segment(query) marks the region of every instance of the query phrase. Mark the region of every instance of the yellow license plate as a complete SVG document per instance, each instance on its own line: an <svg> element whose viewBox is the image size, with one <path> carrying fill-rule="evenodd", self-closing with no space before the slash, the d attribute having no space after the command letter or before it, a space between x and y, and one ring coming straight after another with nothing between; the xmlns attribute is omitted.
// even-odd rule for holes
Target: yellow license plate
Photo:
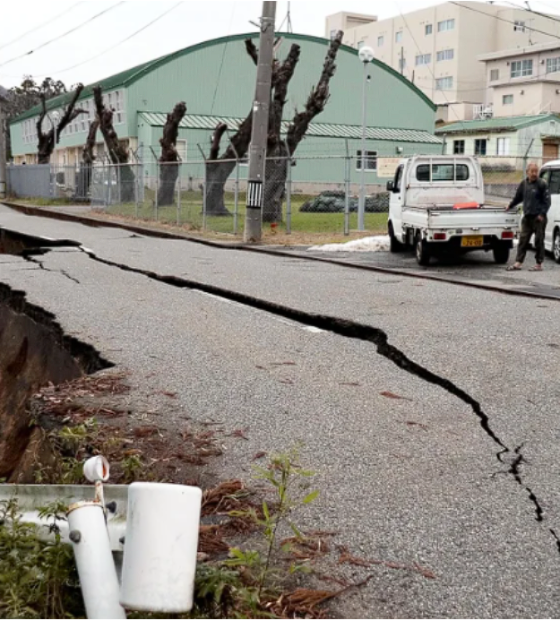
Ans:
<svg viewBox="0 0 560 620"><path fill-rule="evenodd" d="M464 248L478 248L484 246L484 236L472 236L470 237L463 237L462 239L461 246Z"/></svg>

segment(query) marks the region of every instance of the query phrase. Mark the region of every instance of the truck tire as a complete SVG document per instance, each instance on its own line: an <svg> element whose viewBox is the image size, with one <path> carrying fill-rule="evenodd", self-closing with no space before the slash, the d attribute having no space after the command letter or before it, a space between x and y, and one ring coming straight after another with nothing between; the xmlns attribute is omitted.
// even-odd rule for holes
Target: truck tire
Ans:
<svg viewBox="0 0 560 620"><path fill-rule="evenodd" d="M419 232L416 237L415 244L415 249L416 257L417 261L420 266L429 266L431 258L429 247L426 241L422 237L422 236Z"/></svg>
<svg viewBox="0 0 560 620"><path fill-rule="evenodd" d="M507 264L509 260L511 251L509 243L498 242L493 248L493 254L495 262L500 265Z"/></svg>
<svg viewBox="0 0 560 620"><path fill-rule="evenodd" d="M553 252L554 258L556 263L560 264L560 229L556 229L554 235L553 248Z"/></svg>
<svg viewBox="0 0 560 620"><path fill-rule="evenodd" d="M393 226L391 221L390 223L389 221L388 230L390 241L390 253L399 253L403 251L403 244L399 242L395 235Z"/></svg>

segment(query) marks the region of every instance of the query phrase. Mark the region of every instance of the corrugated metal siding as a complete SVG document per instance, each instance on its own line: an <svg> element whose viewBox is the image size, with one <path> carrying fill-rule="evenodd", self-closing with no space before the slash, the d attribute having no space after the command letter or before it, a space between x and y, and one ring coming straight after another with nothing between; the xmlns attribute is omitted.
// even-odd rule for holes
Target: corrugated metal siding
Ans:
<svg viewBox="0 0 560 620"><path fill-rule="evenodd" d="M256 68L247 54L242 39L223 44L204 47L171 61L146 75L128 88L129 118L138 110L170 111L179 100L186 100L190 114L244 118L251 107L254 93ZM415 129L434 132L434 113L432 108L413 88L383 66L372 65L368 112L368 124L377 127ZM363 68L355 53L341 48L337 61L337 71L331 83L331 97L325 110L320 117L322 123L361 125ZM300 62L290 85L285 117L290 120L297 109L301 110L321 73L328 42L297 40L302 49ZM287 35L280 50L280 57L287 55L291 43Z"/></svg>
<svg viewBox="0 0 560 620"><path fill-rule="evenodd" d="M441 139L425 131L371 127L367 127L366 132L368 139L395 142L409 142L433 144L442 144ZM307 136L350 139L360 139L362 135L362 127L354 125L340 125L321 123L310 124ZM235 130L244 119L237 118L196 115L187 115L181 123L180 127L184 129L199 129L213 131L219 123L225 123L230 129ZM166 121L166 113L140 112L139 117L139 125L145 123L154 127L163 127ZM282 126L282 131L286 133L290 123L285 121Z"/></svg>

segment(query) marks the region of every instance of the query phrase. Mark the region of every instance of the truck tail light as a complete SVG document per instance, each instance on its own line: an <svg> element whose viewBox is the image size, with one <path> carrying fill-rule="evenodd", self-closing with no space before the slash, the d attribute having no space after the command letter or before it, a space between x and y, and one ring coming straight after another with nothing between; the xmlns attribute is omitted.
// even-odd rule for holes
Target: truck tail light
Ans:
<svg viewBox="0 0 560 620"><path fill-rule="evenodd" d="M502 233L502 240L511 240L515 239L515 233L511 231L506 231Z"/></svg>
<svg viewBox="0 0 560 620"><path fill-rule="evenodd" d="M434 236L434 240L437 241L445 241L447 238L447 234L445 233L435 233Z"/></svg>

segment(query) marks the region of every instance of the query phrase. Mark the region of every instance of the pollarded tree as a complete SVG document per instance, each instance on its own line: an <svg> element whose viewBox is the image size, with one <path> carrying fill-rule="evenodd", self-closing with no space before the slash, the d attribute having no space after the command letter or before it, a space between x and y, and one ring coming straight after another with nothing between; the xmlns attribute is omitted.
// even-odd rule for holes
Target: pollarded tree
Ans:
<svg viewBox="0 0 560 620"><path fill-rule="evenodd" d="M344 35L340 30L330 44L319 81L312 91L302 112L296 114L289 126L286 135L282 135L282 124L289 85L300 58L300 46L293 45L284 63L274 61L267 147L267 161L265 175L265 202L262 219L267 222L277 222L282 220L282 206L285 194L289 156L293 156L306 134L313 119L324 110L329 98L330 81L334 75L336 68L335 62ZM220 143L227 126L222 124L218 125L214 133L210 155L207 165L207 211L211 214L228 214L224 201L224 187L236 164L235 160L236 154L241 159L246 156L250 145L252 129L252 111L240 126L223 155L219 157ZM251 40L246 40L246 50L256 65L258 62L258 50Z"/></svg>
<svg viewBox="0 0 560 620"><path fill-rule="evenodd" d="M78 177L78 184L77 188L78 192L77 198L82 199L86 199L88 196L91 184L93 171L93 167L96 157L94 150L95 150L97 132L100 124L98 119L94 119L89 128L87 139L82 152L82 165Z"/></svg>
<svg viewBox="0 0 560 620"><path fill-rule="evenodd" d="M43 131L43 123L48 114L46 106L46 96L43 91L40 95L42 110L37 123L38 147L38 164L48 164L56 145L60 141L60 137L65 128L75 120L81 114L86 111L75 107L78 100L84 88L83 84L79 84L76 88L71 100L64 112L61 119L56 127L52 127L46 132Z"/></svg>
<svg viewBox="0 0 560 620"><path fill-rule="evenodd" d="M158 194L158 206L169 206L173 204L177 179L178 179L180 167L180 158L176 147L179 131L179 126L187 111L187 107L185 102L180 102L175 107L172 113L168 114L162 137L160 141L162 152L160 159L160 180Z"/></svg>
<svg viewBox="0 0 560 620"><path fill-rule="evenodd" d="M224 190L226 182L236 167L236 159L242 160L247 156L251 140L253 115L252 108L247 117L237 129L224 153L220 157L220 147L222 138L228 127L224 124L219 124L215 129L212 140L210 154L206 167L206 203L207 213L214 215L228 215L224 200ZM300 57L300 45L293 44L287 58L283 63L274 60L272 83L272 96L277 91L287 93L287 87ZM252 40L248 38L245 42L247 52L256 65L258 62L258 52ZM271 123L277 117L278 109L275 105L271 105Z"/></svg>
<svg viewBox="0 0 560 620"><path fill-rule="evenodd" d="M119 140L113 124L113 115L114 111L110 108L106 107L103 101L102 90L101 86L97 86L93 89L97 120L99 121L99 126L105 142L111 162L117 166L120 192L120 198L121 202L128 203L134 202L136 194L135 189L136 179L133 171L129 163L129 154L128 150Z"/></svg>

